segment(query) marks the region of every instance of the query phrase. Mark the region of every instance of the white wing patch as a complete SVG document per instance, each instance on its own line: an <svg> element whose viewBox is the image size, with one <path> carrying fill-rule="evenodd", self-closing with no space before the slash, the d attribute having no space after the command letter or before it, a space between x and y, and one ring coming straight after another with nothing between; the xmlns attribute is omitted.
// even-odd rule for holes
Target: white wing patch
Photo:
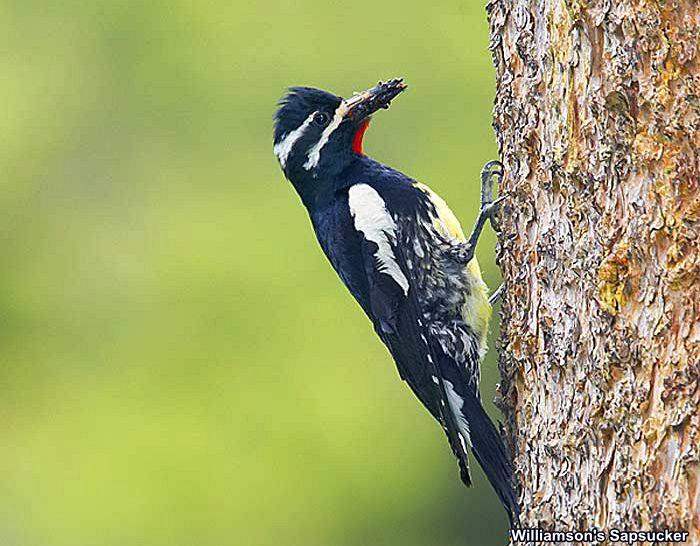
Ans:
<svg viewBox="0 0 700 546"><path fill-rule="evenodd" d="M322 149L329 140L331 135L341 124L348 109L346 101L342 101L336 110L332 121L323 131L319 140L309 151L307 160L303 166L307 171L317 166L320 160L320 156Z"/></svg>
<svg viewBox="0 0 700 546"><path fill-rule="evenodd" d="M358 231L362 232L367 240L374 242L378 247L376 255L380 271L391 276L403 290L404 294L408 294L409 282L398 265L390 243L396 241L396 224L387 209L384 201L376 190L367 184L355 184L349 190L349 204L355 227Z"/></svg>
<svg viewBox="0 0 700 546"><path fill-rule="evenodd" d="M285 168L288 157L294 145L299 138L301 138L311 123L316 113L316 111L308 116L301 126L285 135L278 143L274 145L273 150L283 168Z"/></svg>
<svg viewBox="0 0 700 546"><path fill-rule="evenodd" d="M457 421L460 432L460 439L463 440L462 435L466 438L467 443L471 446L471 442L469 425L462 411L464 401L460 395L455 391L454 386L449 380L443 380L450 408Z"/></svg>

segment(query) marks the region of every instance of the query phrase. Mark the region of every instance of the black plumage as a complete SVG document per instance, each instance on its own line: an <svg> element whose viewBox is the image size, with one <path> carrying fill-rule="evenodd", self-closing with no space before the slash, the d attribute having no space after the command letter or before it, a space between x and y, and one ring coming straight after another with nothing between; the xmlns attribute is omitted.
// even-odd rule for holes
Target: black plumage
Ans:
<svg viewBox="0 0 700 546"><path fill-rule="evenodd" d="M479 399L479 366L485 347L486 323L490 309L476 263L465 262L465 240L458 223L441 199L413 179L362 154L356 139L369 114L384 106L405 87L399 80L393 80L346 100L326 92L309 88L293 88L282 102L276 117L275 150L287 178L292 182L308 211L318 241L331 264L372 322L375 330L396 361L399 374L442 427L459 462L462 480L470 486L468 455L470 448L507 510L512 523L520 512L512 485L512 469L501 439Z"/></svg>

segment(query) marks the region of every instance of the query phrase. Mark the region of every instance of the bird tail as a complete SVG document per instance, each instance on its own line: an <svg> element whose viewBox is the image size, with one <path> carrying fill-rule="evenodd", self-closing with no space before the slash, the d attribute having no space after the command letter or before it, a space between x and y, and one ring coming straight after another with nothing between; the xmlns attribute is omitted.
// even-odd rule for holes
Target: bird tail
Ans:
<svg viewBox="0 0 700 546"><path fill-rule="evenodd" d="M507 511L511 526L518 526L520 510L513 484L513 470L500 435L484 409L476 393L469 389L465 389L463 401L462 412L469 426L469 435L473 454L484 471L488 479Z"/></svg>

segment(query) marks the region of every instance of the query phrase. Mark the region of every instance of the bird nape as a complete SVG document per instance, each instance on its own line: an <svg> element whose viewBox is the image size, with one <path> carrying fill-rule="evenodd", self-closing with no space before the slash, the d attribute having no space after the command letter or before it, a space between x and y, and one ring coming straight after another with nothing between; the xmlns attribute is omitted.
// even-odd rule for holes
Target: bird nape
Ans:
<svg viewBox="0 0 700 546"><path fill-rule="evenodd" d="M372 114L389 105L407 87L402 79L392 79L346 99L319 89L294 86L280 102L275 119L274 152L287 179L291 182L307 209L318 240L332 266L372 322L374 329L393 357L402 378L444 430L458 462L463 483L471 485L468 454L471 450L507 511L512 526L517 524L519 512L511 464L500 435L481 405L479 390L480 364L487 350L486 339L491 309L474 251L480 231L495 209L491 188L493 176L500 176L500 164L492 161L482 173L482 208L471 236L467 240L458 221L445 202L425 185L362 154L362 139Z"/></svg>

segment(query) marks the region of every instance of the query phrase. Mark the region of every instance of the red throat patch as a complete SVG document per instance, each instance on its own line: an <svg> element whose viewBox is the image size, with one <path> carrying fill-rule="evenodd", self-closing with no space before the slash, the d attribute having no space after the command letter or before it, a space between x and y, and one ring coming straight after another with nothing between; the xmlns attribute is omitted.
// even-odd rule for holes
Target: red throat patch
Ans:
<svg viewBox="0 0 700 546"><path fill-rule="evenodd" d="M353 138L352 144L352 148L353 152L359 154L363 154L363 138L366 131L370 122L370 118L362 121L360 126L356 132Z"/></svg>

